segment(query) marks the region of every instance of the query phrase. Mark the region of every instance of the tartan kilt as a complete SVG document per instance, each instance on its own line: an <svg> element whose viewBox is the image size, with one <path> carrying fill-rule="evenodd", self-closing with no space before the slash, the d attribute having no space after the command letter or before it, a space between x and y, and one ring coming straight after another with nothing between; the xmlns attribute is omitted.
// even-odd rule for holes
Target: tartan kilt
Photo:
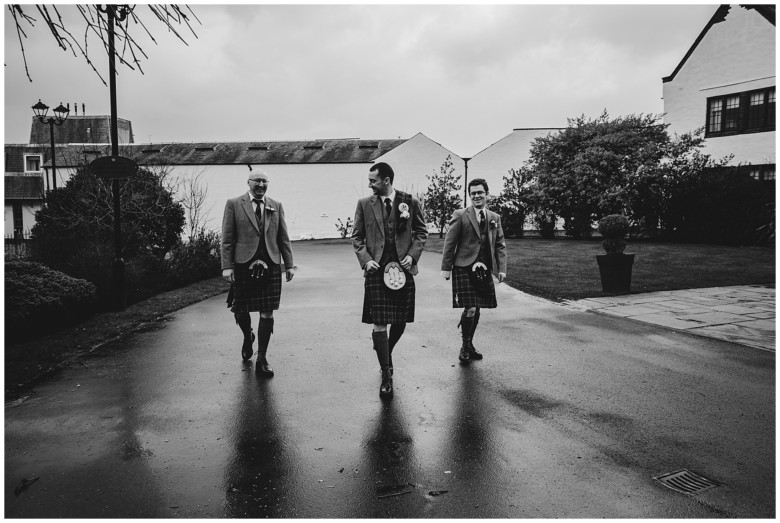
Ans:
<svg viewBox="0 0 780 523"><path fill-rule="evenodd" d="M452 274L452 298L453 308L468 308L472 307L489 308L497 308L497 301L495 291L495 287L492 274L488 280L486 289L478 289L472 281L469 275L470 269L454 266Z"/></svg>
<svg viewBox="0 0 780 523"><path fill-rule="evenodd" d="M415 286L414 277L406 272L406 283L403 288L396 290L389 289L385 286L383 270L378 270L371 274L366 274L364 287L365 287L363 307L362 322L369 324L386 324L409 323L414 322L415 302Z"/></svg>
<svg viewBox="0 0 780 523"><path fill-rule="evenodd" d="M268 270L270 272L264 282L260 282L256 279L251 278L248 264L235 264L233 288L234 292L234 299L231 312L266 312L279 309L282 284L282 272L281 265L271 263Z"/></svg>

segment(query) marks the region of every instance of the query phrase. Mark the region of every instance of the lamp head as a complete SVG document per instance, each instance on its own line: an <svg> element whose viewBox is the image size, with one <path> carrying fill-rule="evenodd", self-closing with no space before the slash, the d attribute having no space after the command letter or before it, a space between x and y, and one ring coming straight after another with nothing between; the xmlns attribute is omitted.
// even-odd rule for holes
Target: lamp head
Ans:
<svg viewBox="0 0 780 523"><path fill-rule="evenodd" d="M41 102L40 98L38 102L32 108L36 117L42 120L46 115L48 111L49 107Z"/></svg>

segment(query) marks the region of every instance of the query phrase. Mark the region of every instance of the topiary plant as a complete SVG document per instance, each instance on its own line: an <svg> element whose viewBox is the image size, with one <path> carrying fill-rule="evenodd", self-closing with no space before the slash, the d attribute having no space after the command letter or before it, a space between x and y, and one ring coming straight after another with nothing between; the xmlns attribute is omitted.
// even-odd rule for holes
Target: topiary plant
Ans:
<svg viewBox="0 0 780 523"><path fill-rule="evenodd" d="M629 233L630 222L625 216L617 214L613 214L603 217L598 224L598 230L604 239L602 244L607 254L622 254L627 244L625 237Z"/></svg>

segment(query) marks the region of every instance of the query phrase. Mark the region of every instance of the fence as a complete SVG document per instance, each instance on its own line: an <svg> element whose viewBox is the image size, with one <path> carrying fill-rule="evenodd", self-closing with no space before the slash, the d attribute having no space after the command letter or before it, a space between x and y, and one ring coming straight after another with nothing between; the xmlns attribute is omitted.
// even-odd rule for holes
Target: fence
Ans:
<svg viewBox="0 0 780 523"><path fill-rule="evenodd" d="M30 252L30 243L31 233L28 231L15 230L13 234L5 234L5 258L25 258L29 256Z"/></svg>

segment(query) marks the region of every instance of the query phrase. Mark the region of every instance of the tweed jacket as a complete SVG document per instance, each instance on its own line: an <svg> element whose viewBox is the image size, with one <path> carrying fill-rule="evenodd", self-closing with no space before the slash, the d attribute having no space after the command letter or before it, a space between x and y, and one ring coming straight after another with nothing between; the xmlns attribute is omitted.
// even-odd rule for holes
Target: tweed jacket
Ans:
<svg viewBox="0 0 780 523"><path fill-rule="evenodd" d="M409 194L396 190L394 205L394 217L396 225L396 250L400 261L410 254L414 261L409 272L415 276L418 272L417 263L422 253L428 235L424 213L418 200ZM353 248L362 269L368 261L373 260L379 263L384 250L385 240L383 210L383 204L379 196L375 195L359 199L356 207L352 236ZM401 219L399 205L403 202L408 204L410 216L406 219Z"/></svg>
<svg viewBox="0 0 780 523"><path fill-rule="evenodd" d="M454 212L449 222L449 229L446 235L443 251L441 269L443 271L451 271L453 266L462 267L468 267L476 261L479 255L482 236L479 227L476 210L472 205L464 209L459 209ZM491 251L493 258L492 263L494 273L507 273L506 245L500 217L497 213L485 209Z"/></svg>
<svg viewBox="0 0 780 523"><path fill-rule="evenodd" d="M221 263L222 269L233 269L236 263L246 263L250 261L257 251L259 241L265 241L269 256L274 263L278 264L283 260L286 269L293 268L293 256L285 219L285 214L281 203L265 196L264 231L260 231L258 221L253 208L252 199L247 192L242 195L228 200L226 204L223 216L221 246Z"/></svg>

